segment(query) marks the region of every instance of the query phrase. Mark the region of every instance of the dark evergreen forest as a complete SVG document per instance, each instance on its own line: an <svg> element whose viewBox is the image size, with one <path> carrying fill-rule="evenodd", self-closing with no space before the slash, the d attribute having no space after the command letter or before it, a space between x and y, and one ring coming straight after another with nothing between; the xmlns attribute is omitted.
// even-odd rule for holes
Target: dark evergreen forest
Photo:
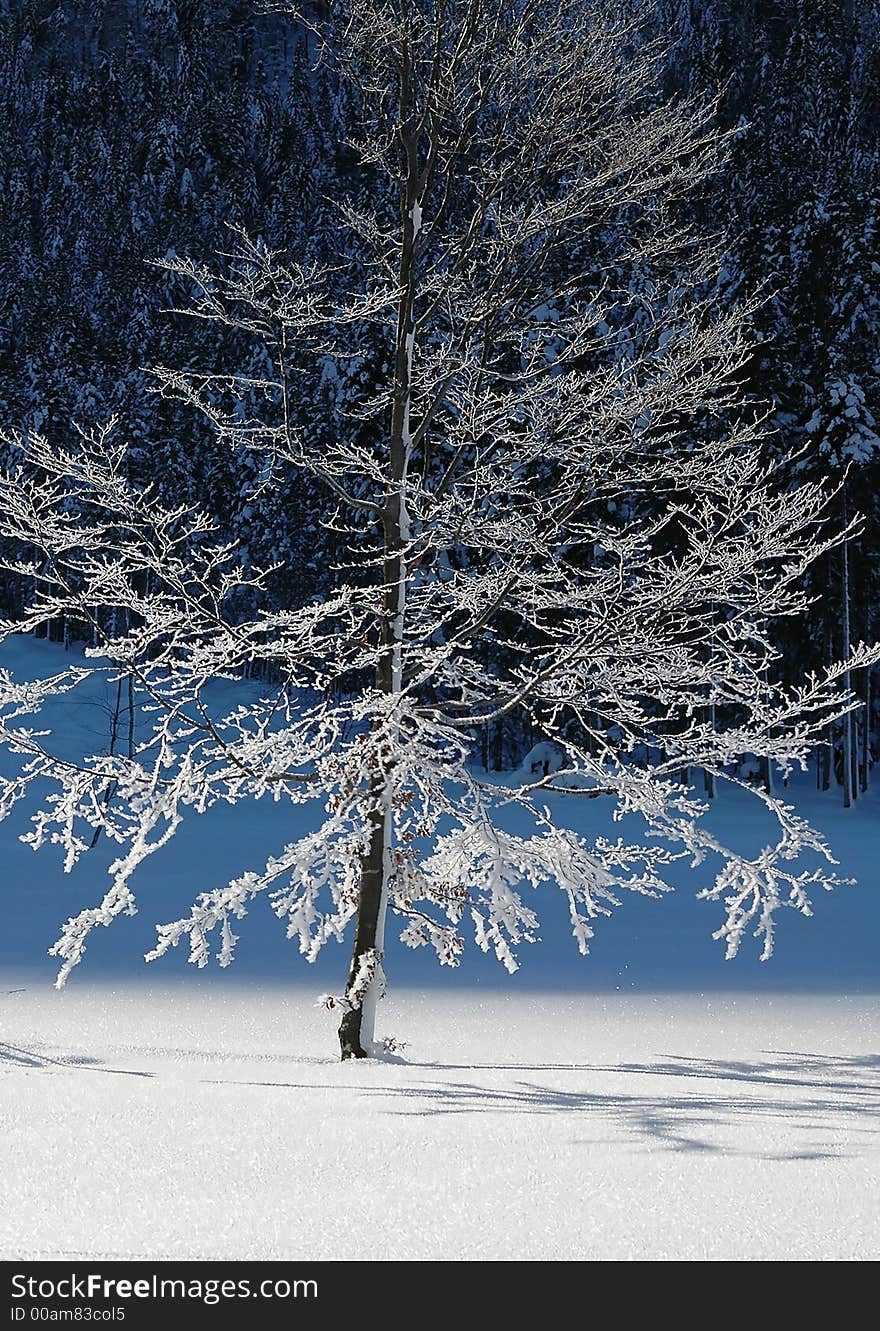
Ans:
<svg viewBox="0 0 880 1331"><path fill-rule="evenodd" d="M234 226L300 261L339 259L340 283L357 284L358 253L334 255L338 232L334 200L357 197L358 179L348 141L357 110L329 77L317 76L308 39L289 19L226 0L0 0L0 416L6 426L56 436L118 414L134 476L158 483L170 499L205 505L250 561L279 565L270 585L279 602L301 602L322 589L333 561L333 534L318 523L316 497L301 479L264 489L258 465L229 452L193 414L155 391L148 370L155 364L234 370L260 378L262 352L238 333L169 312L186 300L173 277L150 262L184 254L206 258L231 246ZM688 222L723 244L725 260L714 294L719 303L762 292L748 391L768 411L772 447L795 456L788 473L840 480L840 520L861 511L862 532L813 571L815 600L805 621L778 625L783 673L792 680L880 632L874 608L880 575L880 507L877 500L880 393L880 190L880 7L875 0L649 0L636 6L669 44L658 96L716 97L719 124L737 131L727 165L692 203ZM349 355L302 379L297 409L301 428L318 436L337 429L348 399L386 374L389 347L352 344ZM867 671L852 683L868 705L816 758L816 780L825 788L841 782L856 798L880 752L880 714ZM507 730L487 757L498 767L518 758L525 738ZM15 615L18 593L13 583L0 587L5 613ZM851 780L844 781L844 754L852 753Z"/></svg>

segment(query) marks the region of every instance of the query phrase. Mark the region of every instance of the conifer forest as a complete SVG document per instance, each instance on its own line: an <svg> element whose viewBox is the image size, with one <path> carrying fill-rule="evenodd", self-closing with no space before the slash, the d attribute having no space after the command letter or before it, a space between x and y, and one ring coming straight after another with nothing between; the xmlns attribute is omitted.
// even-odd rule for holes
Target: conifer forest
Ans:
<svg viewBox="0 0 880 1331"><path fill-rule="evenodd" d="M169 502L196 501L258 563L277 565L269 591L276 604L304 601L326 588L335 538L316 521L315 494L300 474L266 494L255 458L239 458L191 408L157 392L148 371L157 364L266 377L265 349L240 330L169 313L184 303L177 276L150 263L184 255L203 261L231 248L235 226L287 257L337 263L340 288L351 287L363 256L354 236L341 254L336 204L365 188L351 143L358 116L356 92L329 69L314 74L314 43L289 16L222 0L1 0L0 93L7 132L0 160L0 417L6 425L55 435L78 423L121 418L132 476L158 480ZM794 680L877 636L878 545L878 206L880 15L873 0L654 0L628 6L666 46L654 94L711 100L718 128L735 131L726 159L688 200L688 223L723 248L723 263L710 275L712 303L722 307L758 297L751 319L756 341L743 373L745 389L764 412L791 484L803 477L832 479L842 525L857 512L863 523L844 545L821 556L807 575L812 603L805 617L773 626L785 679ZM293 385L296 425L317 442L331 436L341 413L388 374L389 347L355 329L338 357ZM850 681L865 707L833 728L813 756L817 783L854 802L870 782L880 739L870 668ZM511 716L483 736L491 767L515 766L534 738ZM583 289L591 291L614 246L603 232L584 253ZM15 616L22 584L3 583L3 607ZM607 226L627 226L624 208Z"/></svg>

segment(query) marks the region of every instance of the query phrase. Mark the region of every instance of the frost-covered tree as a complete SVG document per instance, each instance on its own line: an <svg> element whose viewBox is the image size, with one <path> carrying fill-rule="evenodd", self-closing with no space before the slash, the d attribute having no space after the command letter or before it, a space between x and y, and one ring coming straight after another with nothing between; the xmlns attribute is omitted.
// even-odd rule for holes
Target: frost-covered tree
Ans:
<svg viewBox="0 0 880 1331"><path fill-rule="evenodd" d="M144 858L167 844L185 814L265 796L314 807L313 830L227 885L208 886L182 918L159 926L155 958L188 937L192 961L205 965L216 929L221 965L233 959L235 923L264 892L307 958L352 927L352 958L340 1006L343 1058L373 1053L388 911L402 924L404 941L458 965L465 922L510 971L538 928L532 890L553 883L566 895L576 944L586 954L595 919L617 905L621 889L658 895L674 859L715 860L700 893L726 906L718 936L732 956L751 927L769 956L778 906L810 913L809 888L836 882L830 870L794 866L802 850L832 858L821 836L769 792L754 792L776 816L777 838L753 859L723 845L700 823L704 807L680 777L692 767L736 783L734 761L747 751L786 767L803 761L825 725L853 705L838 687L846 669L874 658L868 650L793 689L779 685L769 624L804 608L803 572L839 539L827 523L829 496L820 484L783 485L737 383L751 352L743 313L712 307L712 255L680 226L682 200L716 165L724 147L698 106L657 96L658 54L632 20L575 0L350 0L306 13L326 77L346 85L358 118L350 199L337 199L339 257L325 267L272 251L237 231L230 255L213 267L175 259L169 267L191 288L191 313L254 339L261 375L157 371L162 394L198 409L237 457L257 457L255 494L300 478L326 495L324 518L344 549L331 594L277 608L260 600L267 579L196 510L171 505L127 479L125 444L98 428L62 445L34 435L10 439L0 506L11 571L36 589L13 633L72 616L91 639L90 662L33 684L2 676L2 739L21 759L20 774L2 781L2 813L46 779L55 785L36 815L29 842L60 841L70 869L101 830L121 847L104 900L69 919L54 947L63 980L82 955L90 930L136 908L130 878ZM26 719L90 671L131 680L153 723L132 752L63 760ZM480 734L506 716L524 719L546 744L529 768L499 783L478 770ZM570 811L599 798L644 819L647 845L558 824L547 803L557 793ZM268 681L261 699L219 708L207 686L248 672ZM332 430L305 431L291 408L308 383L333 412ZM344 374L357 348L379 348L372 373Z"/></svg>

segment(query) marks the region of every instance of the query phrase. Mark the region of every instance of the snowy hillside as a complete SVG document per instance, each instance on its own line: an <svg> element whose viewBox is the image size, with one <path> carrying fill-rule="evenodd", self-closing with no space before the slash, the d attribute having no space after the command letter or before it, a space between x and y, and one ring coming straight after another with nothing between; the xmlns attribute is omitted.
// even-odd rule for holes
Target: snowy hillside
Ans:
<svg viewBox="0 0 880 1331"><path fill-rule="evenodd" d="M791 790L800 812L825 833L841 863L841 873L858 881L856 886L814 896L815 918L805 919L793 911L781 911L777 948L770 962L758 961L759 945L749 940L734 961L724 962L722 945L711 939L723 916L718 904L695 901L696 893L710 881L710 871L674 865L671 876L678 890L658 900L628 895L608 919L599 919L588 958L577 954L562 895L545 886L533 895L543 928L541 942L519 947L520 972L509 978L492 955L484 955L470 942L459 970L438 966L432 950L404 948L390 924L387 967L391 983L448 988L487 984L516 992L533 986L608 991L714 990L871 992L880 987L880 961L876 941L880 924L880 879L875 858L880 802L871 796L846 812L834 794L818 794L804 775ZM143 865L133 881L140 912L92 934L85 957L70 984L111 974L158 984L183 971L194 985L216 982L219 973L214 960L206 972L187 965L187 945L148 966L142 958L155 945L155 924L183 913L199 891L216 888L310 828L308 809L292 809L265 801L189 817L168 847ZM99 844L70 875L63 874L61 853L52 846L35 852L16 839L28 828L27 813L18 808L1 827L4 871L0 966L27 967L50 984L58 964L45 954L67 916L100 900L114 848ZM241 941L226 980L272 978L313 987L316 993L343 984L348 949L329 943L313 966L306 965L266 902L258 899L239 928ZM112 694L91 683L88 690L51 700L43 715L64 755L100 751L107 742ZM760 803L741 791L726 791L715 801L706 819L720 840L753 854L773 827ZM18 678L35 677L69 665L71 655L58 646L20 637L5 644L0 662ZM556 796L554 813L579 831L619 835L601 801ZM637 839L638 819L623 825ZM258 692L257 685L241 684L242 694Z"/></svg>

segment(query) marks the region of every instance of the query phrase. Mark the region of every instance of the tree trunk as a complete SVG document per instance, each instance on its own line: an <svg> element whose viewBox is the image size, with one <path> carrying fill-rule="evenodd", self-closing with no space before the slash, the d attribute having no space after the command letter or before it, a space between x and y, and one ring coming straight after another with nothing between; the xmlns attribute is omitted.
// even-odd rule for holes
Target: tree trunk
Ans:
<svg viewBox="0 0 880 1331"><path fill-rule="evenodd" d="M871 745L871 671L869 666L865 672L865 703L863 717L861 771L860 783L862 793L867 793L869 789L870 779ZM866 639L870 642L870 629Z"/></svg>
<svg viewBox="0 0 880 1331"><path fill-rule="evenodd" d="M381 957L384 941L384 910L387 831L391 813L377 808L373 818L368 849L361 866L358 914L346 995L354 994L353 1005L344 1011L339 1030L341 1056L343 1060L370 1057L375 1036L375 1009L380 985ZM356 989L357 980L362 979L362 958L369 958L372 953L374 959L366 990L361 996Z"/></svg>
<svg viewBox="0 0 880 1331"><path fill-rule="evenodd" d="M824 792L829 791L835 766L835 727L831 727L826 730L826 737L820 746L817 761L817 788ZM829 665L833 662L832 639L831 630L827 629L825 640L825 656Z"/></svg>
<svg viewBox="0 0 880 1331"><path fill-rule="evenodd" d="M856 799L856 787L853 776L854 770L853 714L850 710L843 719L843 770L844 808L850 808ZM845 658L849 657L851 649L849 556L849 542L845 541L843 547L843 585L844 619L843 633ZM844 690L851 690L851 677L848 669L843 678ZM844 524L847 520L846 493L844 488Z"/></svg>
<svg viewBox="0 0 880 1331"><path fill-rule="evenodd" d="M492 770L501 772L504 768L504 740L505 718L500 716L492 725Z"/></svg>
<svg viewBox="0 0 880 1331"><path fill-rule="evenodd" d="M384 547L383 578L383 611L380 626L381 655L376 673L376 690L390 699L401 693L403 682L403 643L408 571L407 554L411 534L406 498L409 464L413 445L411 417L415 347L415 256L421 222L421 183L418 158L418 125L413 109L413 76L409 53L404 44L400 79L401 179L399 195L401 238L398 303L388 458L388 488L381 513ZM355 939L345 996L347 1001L339 1032L342 1059L371 1057L375 1052L375 1012L385 984L382 960L389 885L393 869L393 824L395 727L392 707L388 715L378 717L379 724L388 728L387 753L376 755L379 766L371 776L372 809L369 820L369 844L362 863Z"/></svg>
<svg viewBox="0 0 880 1331"><path fill-rule="evenodd" d="M704 786L706 795L710 799L714 799L716 794L716 783L715 772L704 768ZM714 732L716 725L716 714L715 703L713 702L709 705L707 718Z"/></svg>
<svg viewBox="0 0 880 1331"><path fill-rule="evenodd" d="M821 745L820 755L821 759L819 789L824 792L830 791L831 783L831 773L833 765L833 742L830 737Z"/></svg>

